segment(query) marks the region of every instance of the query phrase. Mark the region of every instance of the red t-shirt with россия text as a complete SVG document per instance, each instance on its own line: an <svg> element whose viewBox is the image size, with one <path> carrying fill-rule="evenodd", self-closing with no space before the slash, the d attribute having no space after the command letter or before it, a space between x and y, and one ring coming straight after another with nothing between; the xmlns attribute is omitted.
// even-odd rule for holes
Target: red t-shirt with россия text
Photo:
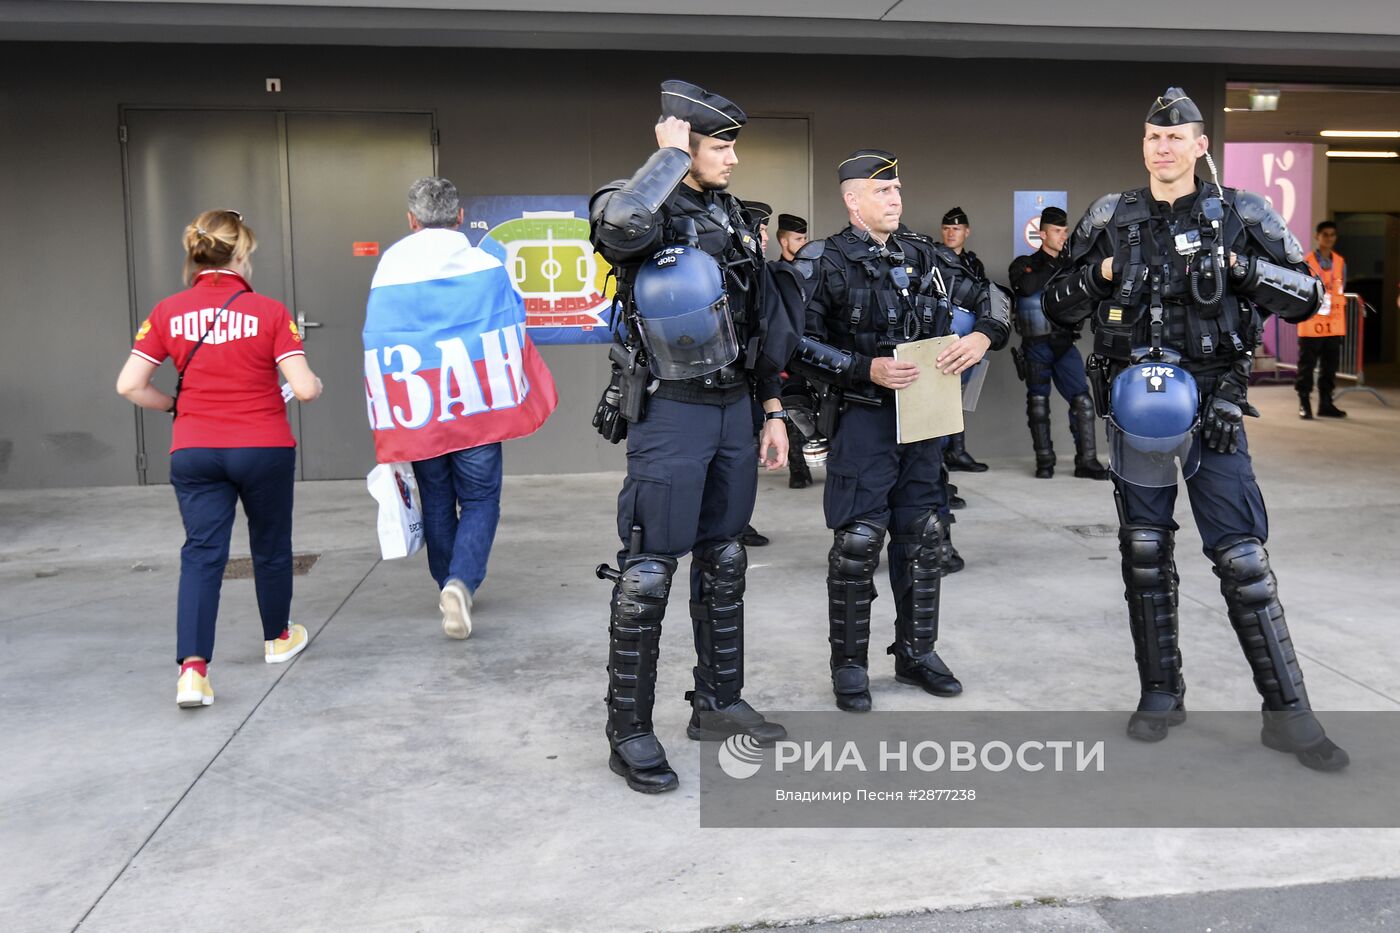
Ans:
<svg viewBox="0 0 1400 933"><path fill-rule="evenodd" d="M184 448L295 447L279 383L277 363L292 356L304 355L301 335L283 303L250 291L233 298L250 286L238 275L224 270L206 270L197 276L192 287L160 301L139 328L132 353L158 365L169 357L178 370L184 367L205 332L209 332L185 375L173 428L172 452Z"/></svg>

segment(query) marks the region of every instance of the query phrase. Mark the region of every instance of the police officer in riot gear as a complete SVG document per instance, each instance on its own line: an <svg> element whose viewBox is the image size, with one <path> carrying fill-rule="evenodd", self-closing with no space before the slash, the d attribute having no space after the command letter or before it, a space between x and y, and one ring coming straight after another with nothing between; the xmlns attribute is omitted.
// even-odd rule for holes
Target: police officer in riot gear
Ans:
<svg viewBox="0 0 1400 933"><path fill-rule="evenodd" d="M988 281L984 265L976 253L965 246L970 230L969 217L961 207L954 207L944 214L941 224L942 243L954 252L967 272L976 279L984 283ZM989 470L988 464L976 460L966 449L965 432L959 432L948 437L945 443L943 460L946 470L980 473ZM957 495L957 487L951 487L954 508L961 508L966 505Z"/></svg>
<svg viewBox="0 0 1400 933"><path fill-rule="evenodd" d="M1107 481L1109 472L1097 461L1095 415L1081 354L1076 344L1080 334L1078 328L1063 328L1050 322L1042 310L1042 293L1048 280L1069 260L1065 248L1068 235L1067 218L1063 209L1049 205L1042 210L1039 226L1042 246L1033 254L1014 258L1007 271L1015 299L1015 329L1021 337L1021 348L1012 350L1019 373L1027 386L1027 416L1035 457L1035 477L1052 478L1055 462L1050 419L1050 397L1051 382L1068 403L1070 428L1076 447L1074 476Z"/></svg>
<svg viewBox="0 0 1400 933"><path fill-rule="evenodd" d="M778 216L778 231L777 236L781 252L781 260L790 262L796 258L796 254L808 240L808 225L806 219L796 215L781 212Z"/></svg>
<svg viewBox="0 0 1400 933"><path fill-rule="evenodd" d="M783 380L782 391L785 409L789 414L788 428L789 442L789 488L800 489L810 486L814 479L804 451L807 443L814 442L819 449L826 441L815 433L815 405L810 388L801 376L788 372ZM795 260L797 252L808 242L808 226L805 218L781 212L777 219L777 239L781 253L779 262L789 263Z"/></svg>
<svg viewBox="0 0 1400 933"><path fill-rule="evenodd" d="M1311 708L1266 551L1267 517L1250 459L1242 417L1254 413L1246 398L1249 372L1261 314L1298 322L1313 313L1322 299L1319 282L1308 275L1298 243L1261 196L1198 180L1194 166L1203 155L1212 169L1202 113L1181 89L1173 87L1156 100L1147 113L1143 150L1149 185L1100 199L1085 214L1073 236L1070 262L1052 278L1044 294L1044 311L1058 326L1073 327L1090 317L1095 331L1095 354L1088 369L1099 410L1110 417L1110 457L1120 518L1122 568L1141 689L1140 704L1128 723L1129 736L1157 742L1186 717L1177 628L1178 579L1173 557L1176 478L1159 475L1165 461L1181 459L1196 523L1264 706L1263 744L1293 754L1310 769L1335 770L1346 766L1349 757L1326 736ZM1195 417L1170 414L1176 425L1163 427L1157 416L1178 391L1177 362L1197 385Z"/></svg>
<svg viewBox="0 0 1400 933"><path fill-rule="evenodd" d="M627 476L618 500L619 568L599 567L599 575L615 581L611 603L607 734L611 769L641 793L673 790L679 783L651 726L660 631L679 554L692 554L689 603L697 656L688 736L709 741L741 732L766 745L786 735L742 699L745 549L737 539L752 514L756 491L756 449L750 395L756 391L767 418L759 442L767 469L780 469L787 457L787 437L778 390L777 367L763 356L765 273L762 253L737 200L725 191L736 159L733 145L747 117L733 102L683 81L662 83L662 118L656 128L657 150L629 180L610 183L594 195L590 207L591 240L617 271L619 303L626 326L612 349L613 377L593 421L609 440L627 439Z"/></svg>
<svg viewBox="0 0 1400 933"><path fill-rule="evenodd" d="M979 362L988 349L1003 346L1009 331L1009 307L965 271L954 251L900 228L902 208L897 157L882 150L861 149L840 163L837 172L851 223L836 235L805 245L793 265L807 303L807 331L788 365L822 387L821 431L831 439L824 503L826 523L834 532L828 575L832 686L839 709L858 712L872 709L867 668L875 572L887 540L891 587L896 611L895 640L888 650L894 657L896 679L938 696L956 696L963 687L935 650L939 624L940 579L951 550L946 487L940 467L942 438L898 445L894 393L920 377L917 365L891 357L896 344L951 333L954 305L977 311L976 327L939 355L938 366L945 373L960 373Z"/></svg>

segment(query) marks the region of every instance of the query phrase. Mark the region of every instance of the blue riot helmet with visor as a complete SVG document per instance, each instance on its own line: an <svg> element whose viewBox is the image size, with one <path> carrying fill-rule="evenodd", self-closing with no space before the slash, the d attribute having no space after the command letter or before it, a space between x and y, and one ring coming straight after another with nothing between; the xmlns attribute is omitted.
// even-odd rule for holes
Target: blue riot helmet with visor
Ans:
<svg viewBox="0 0 1400 933"><path fill-rule="evenodd" d="M1184 368L1169 360L1147 358L1129 366L1114 379L1110 389L1110 412L1106 423L1112 472L1124 481L1138 486L1159 488L1176 485L1179 476L1188 479L1195 474L1200 462L1199 423L1199 393L1195 378Z"/></svg>
<svg viewBox="0 0 1400 933"><path fill-rule="evenodd" d="M735 361L739 352L720 266L713 257L693 246L675 245L661 250L642 263L636 275L632 290L635 313L635 326L646 350L653 373L662 380L682 380L710 374Z"/></svg>

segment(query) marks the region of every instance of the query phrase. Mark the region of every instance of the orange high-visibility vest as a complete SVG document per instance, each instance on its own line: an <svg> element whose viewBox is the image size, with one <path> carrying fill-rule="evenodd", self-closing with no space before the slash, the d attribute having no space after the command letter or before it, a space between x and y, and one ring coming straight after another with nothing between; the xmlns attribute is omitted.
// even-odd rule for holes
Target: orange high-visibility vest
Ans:
<svg viewBox="0 0 1400 933"><path fill-rule="evenodd" d="M1297 325L1298 336L1304 338L1343 336L1346 331L1345 300L1344 296L1345 276L1345 261L1339 253L1333 250L1331 269L1323 269L1317 259L1315 250L1305 255L1305 260L1314 275L1322 281L1324 286L1324 303L1317 313Z"/></svg>

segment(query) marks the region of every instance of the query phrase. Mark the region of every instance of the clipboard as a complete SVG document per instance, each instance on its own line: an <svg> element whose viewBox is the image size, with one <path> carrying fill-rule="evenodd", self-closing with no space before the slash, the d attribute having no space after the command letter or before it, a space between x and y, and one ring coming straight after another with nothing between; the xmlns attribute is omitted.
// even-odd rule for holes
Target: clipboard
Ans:
<svg viewBox="0 0 1400 933"><path fill-rule="evenodd" d="M936 368L935 361L938 355L959 338L953 335L898 344L893 351L895 360L913 362L919 366L919 376L910 386L895 391L897 427L897 443L906 444L959 433L964 429L961 375L944 374Z"/></svg>

